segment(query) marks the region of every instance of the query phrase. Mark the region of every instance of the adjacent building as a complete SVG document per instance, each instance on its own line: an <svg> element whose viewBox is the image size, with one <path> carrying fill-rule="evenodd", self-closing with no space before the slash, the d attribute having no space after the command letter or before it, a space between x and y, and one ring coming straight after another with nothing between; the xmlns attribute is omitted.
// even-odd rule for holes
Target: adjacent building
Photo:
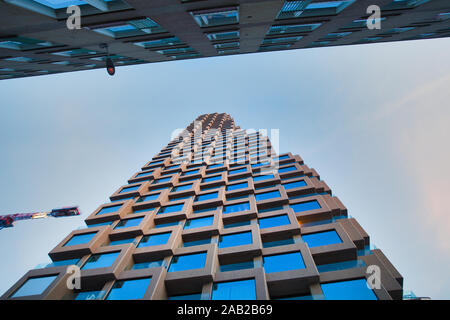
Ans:
<svg viewBox="0 0 450 320"><path fill-rule="evenodd" d="M101 68L105 68L105 61L108 53L117 66L130 65L187 59L283 50L385 42L446 37L450 36L450 5L448 0L304 0L300 1L282 0L154 0L150 1L134 0L0 0L0 79L6 79ZM67 26L67 19L71 14L66 8L76 4L81 10L80 29L69 30ZM373 4L381 8L380 29L368 29L367 18L371 16L366 9Z"/></svg>
<svg viewBox="0 0 450 320"><path fill-rule="evenodd" d="M70 233L49 253L52 263L31 270L3 295L1 299L200 299L204 300L243 299L247 300L288 299L403 299L403 278L382 252L371 246L369 236L354 218L349 217L346 208L316 171L307 165L300 156L289 153L278 153L269 138L261 132L240 129L228 114L213 113L200 116L132 176L110 196L110 202L102 204L85 219L86 226Z"/></svg>

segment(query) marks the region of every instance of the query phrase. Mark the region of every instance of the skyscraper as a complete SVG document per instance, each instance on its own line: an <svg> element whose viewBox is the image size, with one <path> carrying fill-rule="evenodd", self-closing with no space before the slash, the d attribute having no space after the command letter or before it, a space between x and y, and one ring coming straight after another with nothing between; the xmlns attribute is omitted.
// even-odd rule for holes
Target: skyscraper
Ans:
<svg viewBox="0 0 450 320"><path fill-rule="evenodd" d="M262 0L155 0L149 1L131 0L1 0L0 8L0 80L57 73L104 68L108 53L117 66L159 62L206 57L307 48L377 43L421 39L430 39L450 36L450 9L448 0ZM72 29L72 13L66 11L71 4L80 7L80 29ZM367 9L374 4L380 8L379 17Z"/></svg>
<svg viewBox="0 0 450 320"><path fill-rule="evenodd" d="M111 202L101 205L85 219L86 227L75 230L64 238L49 254L53 262L30 271L3 295L1 299L201 299L205 300L240 299L401 299L403 292L403 278L380 250L371 248L369 236L355 219L348 217L346 208L314 170L306 165L299 155L277 152L277 134L271 135L273 141L261 131L240 129L228 114L213 113L200 116L173 139L110 197Z"/></svg>

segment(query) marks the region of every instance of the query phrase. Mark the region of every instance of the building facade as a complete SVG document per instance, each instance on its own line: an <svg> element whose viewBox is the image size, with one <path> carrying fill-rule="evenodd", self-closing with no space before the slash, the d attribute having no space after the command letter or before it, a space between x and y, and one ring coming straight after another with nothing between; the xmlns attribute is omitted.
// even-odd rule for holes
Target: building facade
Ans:
<svg viewBox="0 0 450 320"><path fill-rule="evenodd" d="M270 139L259 131L252 132L239 128L228 114L202 114L110 196L111 202L101 205L85 219L86 226L75 230L64 238L49 254L53 262L29 271L3 295L1 299L192 299L213 300L234 299L238 300L297 299L403 299L403 278L380 250L371 248L369 236L355 219L348 217L346 208L314 169L307 166L300 156L289 153L278 154Z"/></svg>
<svg viewBox="0 0 450 320"><path fill-rule="evenodd" d="M150 1L134 0L0 0L0 79L7 79L66 72L103 68L108 54L117 66L169 61L184 59L306 48L310 48L446 37L450 36L450 4L448 0L298 0L154 0ZM374 22L380 22L380 29L368 29L367 20L372 14L366 12L370 5L377 5L381 10L381 17ZM66 12L69 5L77 5L80 9L80 29L71 29L75 20L69 19L73 11ZM108 44L107 50L102 44Z"/></svg>

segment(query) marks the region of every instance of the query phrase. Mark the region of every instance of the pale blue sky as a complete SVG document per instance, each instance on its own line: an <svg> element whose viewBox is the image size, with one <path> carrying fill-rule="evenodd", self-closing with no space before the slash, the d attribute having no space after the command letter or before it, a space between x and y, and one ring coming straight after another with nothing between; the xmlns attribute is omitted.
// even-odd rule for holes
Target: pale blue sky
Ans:
<svg viewBox="0 0 450 320"><path fill-rule="evenodd" d="M108 77L105 70L100 70L0 81L0 146L2 155L0 159L0 214L44 210L62 206L79 205L83 215L78 217L17 222L15 228L0 230L0 294L35 265L48 260L47 253L74 228L83 225L83 219L89 214L167 143L173 130L187 126L199 114L211 112L228 112L242 128L280 129L281 150L301 155L307 164L316 170L370 235L372 243L382 250L404 276L406 288L420 295L440 299L450 299L450 278L444 275L450 268L450 217L446 200L450 191L450 152L448 146L450 135L450 39L439 39L328 48L308 49L180 61L118 68L115 77Z"/></svg>

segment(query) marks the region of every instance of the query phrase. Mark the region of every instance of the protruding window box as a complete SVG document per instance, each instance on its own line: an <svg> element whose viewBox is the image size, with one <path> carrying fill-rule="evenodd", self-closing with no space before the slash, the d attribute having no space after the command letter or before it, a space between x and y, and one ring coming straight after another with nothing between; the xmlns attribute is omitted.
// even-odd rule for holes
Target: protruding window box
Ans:
<svg viewBox="0 0 450 320"><path fill-rule="evenodd" d="M322 220L326 220L331 219L333 215L331 210L324 197L320 195L313 196L307 197L289 200L289 205L291 209L297 218L300 224L308 222Z"/></svg>
<svg viewBox="0 0 450 320"><path fill-rule="evenodd" d="M203 177L205 170L204 166L199 168L187 169L179 174L179 182L181 183L186 180L194 179L195 178L199 179Z"/></svg>
<svg viewBox="0 0 450 320"><path fill-rule="evenodd" d="M167 159L153 160L149 161L147 164L142 167L142 170L156 169L164 166L168 166L170 163L170 158L165 158Z"/></svg>
<svg viewBox="0 0 450 320"><path fill-rule="evenodd" d="M258 209L287 204L289 201L288 197L284 188L279 185L274 188L270 188L261 190L255 192L255 198Z"/></svg>
<svg viewBox="0 0 450 320"><path fill-rule="evenodd" d="M247 199L239 199L225 202L223 208L222 215L222 219L225 224L230 224L235 222L239 222L243 220L249 220L254 218L257 216L256 203L254 197L250 194Z"/></svg>
<svg viewBox="0 0 450 320"><path fill-rule="evenodd" d="M233 262L241 260L245 257L247 258L259 256L261 255L262 245L261 239L259 235L259 228L255 225L248 226L244 226L231 229L222 229L220 233L218 247L218 257L221 264L233 263Z"/></svg>
<svg viewBox="0 0 450 320"><path fill-rule="evenodd" d="M174 203L169 203L171 202L166 203L159 208L154 217L155 224L160 224L187 219L192 213L192 206L193 198L186 200L181 200L184 202Z"/></svg>
<svg viewBox="0 0 450 320"><path fill-rule="evenodd" d="M175 249L179 247L181 243L181 235L182 227L178 225L172 227L152 229L144 233L144 235L139 238L137 246L133 253L133 260L137 263L153 260L158 260L174 254Z"/></svg>
<svg viewBox="0 0 450 320"><path fill-rule="evenodd" d="M285 179L292 176L305 174L305 171L303 166L297 163L290 163L282 166L280 165L278 169L278 173L280 177L280 179Z"/></svg>
<svg viewBox="0 0 450 320"><path fill-rule="evenodd" d="M110 226L102 226L100 227L96 227L73 231L58 244L49 254L50 258L53 260L63 260L79 258L92 253L105 242L108 237Z"/></svg>
<svg viewBox="0 0 450 320"><path fill-rule="evenodd" d="M222 227L222 222L220 216L221 209L220 207L215 210L203 213L193 214L190 217L185 223L182 234L183 238L183 241L195 241L203 238L217 235Z"/></svg>
<svg viewBox="0 0 450 320"><path fill-rule="evenodd" d="M231 295L231 299L260 300L269 300L269 295L266 284L266 277L262 268L255 268L253 269L239 270L235 271L225 272L217 272L214 277L213 288L211 296L211 299L222 299L221 297ZM217 295L218 285L228 283L230 284L230 288L239 288L232 282L245 281L250 279L254 284L254 291L250 292L238 290L230 294L222 295Z"/></svg>
<svg viewBox="0 0 450 320"><path fill-rule="evenodd" d="M222 206L225 200L224 189L225 188L221 188L217 189L211 190L206 190L197 194L194 198L193 207L194 210L213 206Z"/></svg>
<svg viewBox="0 0 450 320"><path fill-rule="evenodd" d="M226 197L233 197L242 195L251 194L254 192L254 187L252 178L248 178L244 180L240 180L232 183L227 184L225 188L226 193Z"/></svg>
<svg viewBox="0 0 450 320"><path fill-rule="evenodd" d="M133 206L133 210L139 210L148 208L152 208L156 207L161 206L161 203L167 202L169 193L168 189L164 190L159 190L151 191L141 195L135 202Z"/></svg>
<svg viewBox="0 0 450 320"><path fill-rule="evenodd" d="M246 177L251 176L251 169L250 165L245 165L243 166L242 166L231 168L230 169L227 176L228 180L231 180Z"/></svg>
<svg viewBox="0 0 450 320"><path fill-rule="evenodd" d="M192 181L175 185L170 191L170 196L173 197L186 196L190 195L194 196L196 194L200 192L200 180L195 180L197 181Z"/></svg>
<svg viewBox="0 0 450 320"><path fill-rule="evenodd" d="M110 240L118 240L126 238L135 237L143 234L145 230L149 228L152 222L152 215L142 214L134 214L122 219L114 225L113 229L110 233Z"/></svg>
<svg viewBox="0 0 450 320"><path fill-rule="evenodd" d="M316 189L316 184L311 180L312 179L304 175L304 177L291 180L290 181L282 184L286 192L289 197L299 195L304 195L313 193L317 192L318 193L323 192L323 188L322 190L318 189ZM318 181L317 179L314 180Z"/></svg>
<svg viewBox="0 0 450 320"><path fill-rule="evenodd" d="M216 186L221 186L226 184L227 180L226 170L222 172L219 172L208 175L203 177L201 181L200 187L203 188L207 187L205 188Z"/></svg>
<svg viewBox="0 0 450 320"><path fill-rule="evenodd" d="M132 184L133 183L137 183L143 181L151 181L158 178L160 175L161 170L160 168L156 168L156 169L147 170L143 171L140 171L134 174L128 181L128 183Z"/></svg>
<svg viewBox="0 0 450 320"><path fill-rule="evenodd" d="M307 246L303 243L297 243L281 247L266 248L262 249L263 263L268 289L271 296L278 296L298 294L300 292L304 292L308 291L311 284L319 282L319 275L316 266Z"/></svg>
<svg viewBox="0 0 450 320"><path fill-rule="evenodd" d="M253 183L255 188L263 187L268 185L279 184L281 180L280 181L280 177L276 171L276 167L271 170L262 172L257 175L253 175L252 180L253 178Z"/></svg>
<svg viewBox="0 0 450 320"><path fill-rule="evenodd" d="M300 227L294 214L284 205L283 209L264 213L258 213L258 222L261 236L263 240L268 241L273 238L282 235L290 235L292 236L300 234Z"/></svg>
<svg viewBox="0 0 450 320"><path fill-rule="evenodd" d="M151 182L149 186L149 191L151 191L155 189L158 189L166 187L167 188L177 184L178 182L179 173L178 173L171 176L166 176L168 177L161 176Z"/></svg>
<svg viewBox="0 0 450 320"><path fill-rule="evenodd" d="M120 187L110 198L112 200L119 200L125 198L129 198L130 196L134 196L138 197L144 193L148 190L149 181L143 181L145 182L131 184Z"/></svg>
<svg viewBox="0 0 450 320"><path fill-rule="evenodd" d="M85 221L87 225L89 225L111 221L117 220L132 212L131 208L134 203L134 200L126 200L124 201L111 203L102 205L95 210Z"/></svg>
<svg viewBox="0 0 450 320"><path fill-rule="evenodd" d="M217 256L216 252L217 248L217 244L207 244L199 246L178 248L174 252L165 280L165 285L169 295L178 295L196 292L201 292L204 284L209 283L213 281L213 268L218 265Z"/></svg>

